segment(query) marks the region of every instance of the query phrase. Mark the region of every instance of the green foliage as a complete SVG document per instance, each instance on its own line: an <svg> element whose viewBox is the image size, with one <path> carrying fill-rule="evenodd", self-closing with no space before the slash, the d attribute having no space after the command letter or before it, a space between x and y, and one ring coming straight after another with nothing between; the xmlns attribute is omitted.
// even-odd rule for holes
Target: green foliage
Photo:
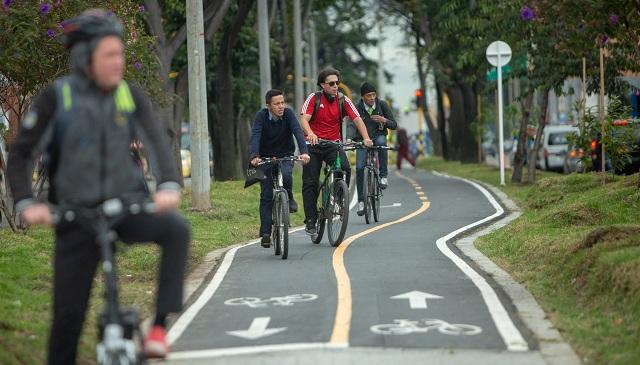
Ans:
<svg viewBox="0 0 640 365"><path fill-rule="evenodd" d="M0 83L0 95L12 88L18 91L18 95L24 99L36 94L43 87L68 72L68 52L62 45L62 22L75 16L85 9L105 6L103 1L68 0L63 2L50 3L33 0L12 1L0 10L0 45L0 73L3 77ZM152 52L154 39L144 33L143 18L144 11L136 0L126 0L112 3L108 9L118 16L125 27L125 37L127 66L125 78L142 85L154 96L159 96L160 92L157 75L158 63Z"/></svg>

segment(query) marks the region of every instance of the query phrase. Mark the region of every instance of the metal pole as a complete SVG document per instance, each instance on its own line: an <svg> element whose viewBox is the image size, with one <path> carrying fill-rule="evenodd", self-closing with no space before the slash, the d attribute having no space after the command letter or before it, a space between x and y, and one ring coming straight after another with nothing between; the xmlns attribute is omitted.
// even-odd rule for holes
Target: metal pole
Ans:
<svg viewBox="0 0 640 365"><path fill-rule="evenodd" d="M315 23L312 19L309 22L309 38L310 48L311 70L311 90L315 90L315 79L318 73L317 49L316 32L315 27Z"/></svg>
<svg viewBox="0 0 640 365"><path fill-rule="evenodd" d="M500 185L503 186L505 185L504 149L503 142L504 137L503 126L503 99L502 82L501 57L500 50L498 50L497 55L498 64L497 69L498 81L498 111L499 133L499 154L500 162L499 160L500 172Z"/></svg>
<svg viewBox="0 0 640 365"><path fill-rule="evenodd" d="M270 40L268 24L268 7L267 0L258 0L258 22L259 44L260 81L261 97L266 94L267 91L271 89L270 51L269 38Z"/></svg>
<svg viewBox="0 0 640 365"><path fill-rule="evenodd" d="M191 141L192 173L192 207L200 209L211 209L210 190L211 180L209 168L209 141L206 102L206 81L205 58L203 12L202 0L186 0L187 28L188 66L189 100L190 132Z"/></svg>
<svg viewBox="0 0 640 365"><path fill-rule="evenodd" d="M384 74L383 51L383 44L384 40L382 23L380 21L378 24L379 41L378 39L378 60L377 79L378 77L377 94L378 98L383 99L385 98L384 85Z"/></svg>
<svg viewBox="0 0 640 365"><path fill-rule="evenodd" d="M294 0L294 15L293 13L294 21L294 77L295 99L295 107L298 112L301 110L303 101L303 88L302 75L303 71L302 58L302 43L301 20L301 9L300 0Z"/></svg>
<svg viewBox="0 0 640 365"><path fill-rule="evenodd" d="M602 150L601 161L602 174L605 176L605 146L604 142L605 134L605 104L604 106L605 100L604 93L605 95L604 82L604 48L600 46L600 84L599 107L599 112L601 127L601 135L600 142Z"/></svg>

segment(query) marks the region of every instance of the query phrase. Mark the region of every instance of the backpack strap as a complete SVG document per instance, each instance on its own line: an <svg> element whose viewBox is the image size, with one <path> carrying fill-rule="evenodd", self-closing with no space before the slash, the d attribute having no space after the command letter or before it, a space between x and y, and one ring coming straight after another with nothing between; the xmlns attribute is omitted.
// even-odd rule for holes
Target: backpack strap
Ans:
<svg viewBox="0 0 640 365"><path fill-rule="evenodd" d="M310 121L314 121L320 106L321 100L322 91L316 91L314 95L315 102L314 103L314 108Z"/></svg>

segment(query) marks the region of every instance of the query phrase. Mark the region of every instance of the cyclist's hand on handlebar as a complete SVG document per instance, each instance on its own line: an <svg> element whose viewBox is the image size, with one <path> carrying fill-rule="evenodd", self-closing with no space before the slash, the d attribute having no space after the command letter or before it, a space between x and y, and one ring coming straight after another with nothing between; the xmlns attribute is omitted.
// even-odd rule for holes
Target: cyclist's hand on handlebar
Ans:
<svg viewBox="0 0 640 365"><path fill-rule="evenodd" d="M310 156L307 154L301 154L299 157L303 164L304 165L306 165L310 160Z"/></svg>
<svg viewBox="0 0 640 365"><path fill-rule="evenodd" d="M364 140L364 145L367 147L372 147L373 145L373 141L369 138L365 139Z"/></svg>
<svg viewBox="0 0 640 365"><path fill-rule="evenodd" d="M40 203L35 204L31 205L24 209L21 214L25 222L30 225L36 225L40 224L45 225L53 225L53 220L51 212L49 208L46 204Z"/></svg>
<svg viewBox="0 0 640 365"><path fill-rule="evenodd" d="M256 157L252 159L250 163L251 163L252 166L256 167L261 162L261 158L260 157Z"/></svg>
<svg viewBox="0 0 640 365"><path fill-rule="evenodd" d="M319 140L316 134L312 133L306 136L308 141L311 145L315 145L318 144Z"/></svg>
<svg viewBox="0 0 640 365"><path fill-rule="evenodd" d="M157 212L164 212L176 209L180 201L180 192L173 190L158 190L154 195L154 199L155 207Z"/></svg>

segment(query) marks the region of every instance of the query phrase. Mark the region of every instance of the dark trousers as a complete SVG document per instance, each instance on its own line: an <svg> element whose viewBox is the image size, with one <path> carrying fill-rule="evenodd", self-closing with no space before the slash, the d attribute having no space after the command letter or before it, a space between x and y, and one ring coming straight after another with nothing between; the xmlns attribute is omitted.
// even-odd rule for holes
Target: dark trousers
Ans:
<svg viewBox="0 0 640 365"><path fill-rule="evenodd" d="M260 236L267 234L271 234L272 228L273 187L273 177L277 177L275 167L266 170L267 179L260 181L261 186L260 205ZM288 194L289 201L293 200L292 187L292 177L293 161L284 161L281 163L281 167L283 178L283 186Z"/></svg>
<svg viewBox="0 0 640 365"><path fill-rule="evenodd" d="M53 307L53 321L49 341L49 365L75 364L78 343L83 324L97 265L101 259L99 246L95 242L94 235L90 230L71 223L62 223L56 229L56 236L54 266ZM182 307L183 283L190 232L186 221L175 212L157 215L141 214L129 217L114 228L121 240L128 243L153 241L162 247L162 252L156 302L156 312L165 314L180 311Z"/></svg>
<svg viewBox="0 0 640 365"><path fill-rule="evenodd" d="M363 149L356 149L356 184L358 199L358 201L364 201L363 190L364 172L364 168L366 164L367 154L367 150ZM380 177L388 177L388 151L385 149L381 149L377 151L378 155L379 169ZM375 146L386 146L386 135L378 135L373 141Z"/></svg>
<svg viewBox="0 0 640 365"><path fill-rule="evenodd" d="M319 192L320 176L323 161L328 164L333 164L337 157L338 151L340 151L341 157L341 165L345 173L345 180L348 186L351 173L349 161L345 153L338 146L330 145L315 145L309 147L309 154L311 158L309 163L303 167L303 190L302 188L305 217L305 222L315 222L317 219L317 200Z"/></svg>
<svg viewBox="0 0 640 365"><path fill-rule="evenodd" d="M406 159L411 165L415 167L416 162L411 156L409 152L409 148L407 147L400 147L397 152L397 155L396 166L398 170L401 170L402 159Z"/></svg>

